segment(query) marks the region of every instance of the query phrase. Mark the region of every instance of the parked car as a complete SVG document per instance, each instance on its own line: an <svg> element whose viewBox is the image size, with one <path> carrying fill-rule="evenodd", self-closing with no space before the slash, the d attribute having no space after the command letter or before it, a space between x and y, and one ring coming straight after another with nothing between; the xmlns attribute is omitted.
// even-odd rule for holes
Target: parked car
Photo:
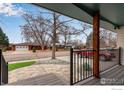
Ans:
<svg viewBox="0 0 124 93"><path fill-rule="evenodd" d="M99 59L102 61L111 61L113 57L112 58L111 52L110 52L106 50L102 51L100 51L99 56L100 54Z"/></svg>
<svg viewBox="0 0 124 93"><path fill-rule="evenodd" d="M101 51L100 51L99 55L99 59L102 61L109 61L113 59L111 58L115 58L115 54L107 50L103 50ZM83 51L79 52L76 52L82 56L80 57L93 58L94 52L96 51Z"/></svg>

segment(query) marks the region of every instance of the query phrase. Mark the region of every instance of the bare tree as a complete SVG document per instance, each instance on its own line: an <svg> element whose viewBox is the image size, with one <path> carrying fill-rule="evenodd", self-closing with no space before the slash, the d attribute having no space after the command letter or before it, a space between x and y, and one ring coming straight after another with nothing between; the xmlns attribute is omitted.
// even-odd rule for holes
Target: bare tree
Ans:
<svg viewBox="0 0 124 93"><path fill-rule="evenodd" d="M28 42L32 42L35 43L33 42L40 44L40 45L42 49L43 50L45 46L45 44L46 46L48 42L50 37L48 36L47 31L49 31L49 27L44 24L45 23L46 23L44 18L42 16L38 15L39 16L34 16L30 14L23 14L23 18L24 18L26 22L27 23L22 26L20 26L22 31L22 35L23 35L27 43Z"/></svg>
<svg viewBox="0 0 124 93"><path fill-rule="evenodd" d="M66 25L61 28L60 34L64 39L63 43L64 41L64 47L68 46L67 45L68 42L69 44L69 40L70 41L72 36L75 36L80 34L80 31L77 29L71 26L66 24Z"/></svg>
<svg viewBox="0 0 124 93"><path fill-rule="evenodd" d="M43 46L48 43L49 40L52 40L52 59L55 59L56 46L56 42L58 42L58 38L59 40L58 35L59 35L62 28L62 27L66 25L66 23L72 21L72 19L62 20L61 17L62 15L59 14L54 12L40 12L40 14L36 16L34 16L30 14L24 14L23 17L26 22L26 24L22 26L21 27L23 36L25 37L28 42L29 40L29 42L33 40L34 42L38 42L41 46ZM47 18L43 16L40 15L44 15L42 14L46 14L50 16L51 17L47 17ZM31 38L33 39L30 39Z"/></svg>
<svg viewBox="0 0 124 93"><path fill-rule="evenodd" d="M117 34L111 31L104 29L100 29L100 40L103 40L104 41L106 46L116 46L117 40Z"/></svg>
<svg viewBox="0 0 124 93"><path fill-rule="evenodd" d="M116 47L117 43L116 45L117 41L117 34L111 31L104 29L101 28L100 31L100 46L101 48L112 47ZM92 40L93 36L93 32L91 32L87 38L87 47L92 47L93 39Z"/></svg>
<svg viewBox="0 0 124 93"><path fill-rule="evenodd" d="M78 47L78 44L75 42L78 42L79 40L76 40L76 38L76 37L80 35L80 37L87 39L87 38L89 34L87 33L87 29L88 31L91 27L92 29L92 26L88 24L83 22L79 22L79 26L81 27L77 28L73 27L69 25L62 26L64 27L62 28L60 34L61 32L61 34L64 38L64 46L66 46L68 41L71 40L71 36L75 37L75 39L76 41L70 41L72 42L75 47L76 43ZM81 39L80 42L80 45L83 44L83 41L81 44Z"/></svg>
<svg viewBox="0 0 124 93"><path fill-rule="evenodd" d="M91 29L93 27L91 25L83 22L80 22L81 27L80 31L81 32L79 33L84 35L83 38L87 39L87 38L89 34L88 35L87 30ZM84 36L85 36L85 37L84 38Z"/></svg>
<svg viewBox="0 0 124 93"><path fill-rule="evenodd" d="M52 33L50 35L52 39L52 59L53 59L57 58L55 57L56 47L56 43L58 38L58 34L59 35L62 28L62 27L66 25L66 23L72 21L72 19L68 19L63 21L63 20L60 19L62 15L54 12L52 14L51 12L52 19L48 21L51 23L50 29L51 27L51 31Z"/></svg>

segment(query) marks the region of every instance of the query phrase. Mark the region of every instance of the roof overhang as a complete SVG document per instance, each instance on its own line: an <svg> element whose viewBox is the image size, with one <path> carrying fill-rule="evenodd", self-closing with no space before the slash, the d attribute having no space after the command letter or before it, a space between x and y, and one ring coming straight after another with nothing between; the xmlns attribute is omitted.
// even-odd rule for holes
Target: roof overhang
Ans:
<svg viewBox="0 0 124 93"><path fill-rule="evenodd" d="M115 28L121 28L119 27L124 26L124 6L123 2L122 4L117 3L119 4L105 3L36 3L38 4L33 4L35 5L46 8L50 10L52 10L65 15L76 19L81 21L86 22L90 24L92 24L93 17L93 13L97 11L100 11L100 26L103 28L110 30L115 31Z"/></svg>

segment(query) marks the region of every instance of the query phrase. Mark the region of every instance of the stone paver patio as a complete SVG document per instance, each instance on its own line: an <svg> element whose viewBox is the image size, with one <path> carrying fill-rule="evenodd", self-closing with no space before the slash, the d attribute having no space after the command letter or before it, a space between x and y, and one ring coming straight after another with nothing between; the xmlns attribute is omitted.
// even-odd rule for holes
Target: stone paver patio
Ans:
<svg viewBox="0 0 124 93"><path fill-rule="evenodd" d="M62 61L61 63L61 60L53 60L52 59L53 63L52 62L50 63L47 62L45 63L46 62L42 63L43 62L40 63L39 61L35 64L31 66L22 68L15 70L9 72L9 84L11 83L18 82L18 81L26 79L35 77L48 74L52 73L62 78L64 78L62 79L68 83L69 83L69 81L70 77L69 79L70 72L68 71L70 71L70 67L68 66L70 66L68 62ZM60 62L58 65L56 61L59 61Z"/></svg>

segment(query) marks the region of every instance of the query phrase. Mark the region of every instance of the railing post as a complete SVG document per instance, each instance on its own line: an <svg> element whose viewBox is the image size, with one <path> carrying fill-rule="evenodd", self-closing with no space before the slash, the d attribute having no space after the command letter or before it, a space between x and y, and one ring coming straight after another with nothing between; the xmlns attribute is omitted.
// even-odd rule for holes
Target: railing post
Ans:
<svg viewBox="0 0 124 93"><path fill-rule="evenodd" d="M93 63L93 75L95 78L99 78L99 72L100 74L99 67L99 36L100 22L100 15L99 11L97 12L95 12L93 16L93 50L95 50L94 54Z"/></svg>
<svg viewBox="0 0 124 93"><path fill-rule="evenodd" d="M4 55L1 55L2 61L2 82L3 84L7 84L8 82L8 62L6 62L3 56Z"/></svg>
<svg viewBox="0 0 124 93"><path fill-rule="evenodd" d="M73 48L70 48L70 85L73 85Z"/></svg>
<svg viewBox="0 0 124 93"><path fill-rule="evenodd" d="M2 61L1 63L2 59L2 50L0 48L0 86L2 83L2 71L1 73L2 67L1 69L2 65Z"/></svg>
<svg viewBox="0 0 124 93"><path fill-rule="evenodd" d="M118 62L119 60L119 65L121 65L121 48L120 46L118 50L119 54L118 60L119 58Z"/></svg>

